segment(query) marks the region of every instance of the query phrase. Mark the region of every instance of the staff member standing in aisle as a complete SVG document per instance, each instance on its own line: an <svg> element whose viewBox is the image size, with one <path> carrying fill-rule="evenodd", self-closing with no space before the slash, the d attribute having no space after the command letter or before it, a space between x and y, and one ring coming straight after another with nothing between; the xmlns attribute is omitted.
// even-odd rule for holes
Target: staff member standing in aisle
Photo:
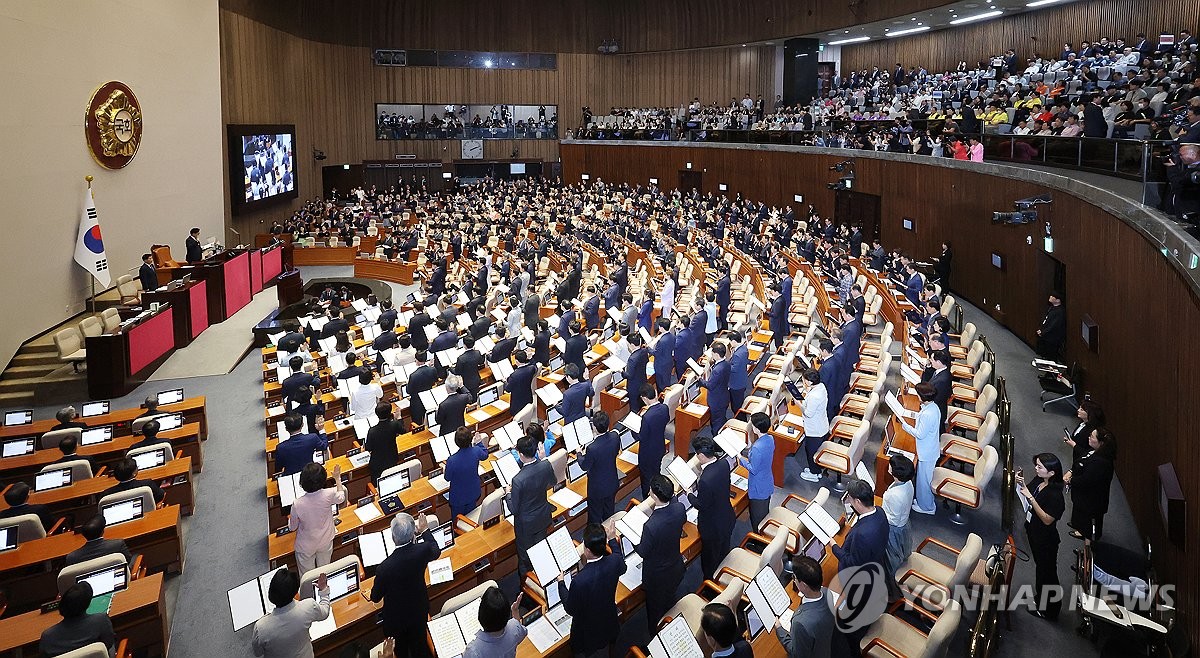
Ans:
<svg viewBox="0 0 1200 658"><path fill-rule="evenodd" d="M1019 470L1016 478L1018 494L1023 497L1028 505L1025 524L1030 550L1035 566L1035 587L1037 591L1037 602L1029 611L1035 617L1056 621L1062 605L1062 593L1058 591L1059 583L1057 567L1057 558L1060 539L1056 524L1065 512L1064 486L1062 467L1059 458L1051 453L1042 453L1034 457L1035 477L1028 485Z"/></svg>

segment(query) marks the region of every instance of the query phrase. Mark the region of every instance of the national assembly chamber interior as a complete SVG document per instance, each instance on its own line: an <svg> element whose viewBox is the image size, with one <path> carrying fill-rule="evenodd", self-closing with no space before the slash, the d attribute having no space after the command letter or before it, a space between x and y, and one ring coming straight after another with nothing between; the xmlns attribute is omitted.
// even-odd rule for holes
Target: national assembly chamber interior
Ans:
<svg viewBox="0 0 1200 658"><path fill-rule="evenodd" d="M1188 657L1200 633L1200 455L1193 431L1200 352L1187 327L1200 325L1200 78L1196 4L1183 0L607 0L527 0L496 4L418 0L116 0L107 3L13 0L0 6L8 110L0 114L14 153L0 169L5 199L0 285L11 303L0 333L0 657L656 658L1013 657L1029 654Z"/></svg>

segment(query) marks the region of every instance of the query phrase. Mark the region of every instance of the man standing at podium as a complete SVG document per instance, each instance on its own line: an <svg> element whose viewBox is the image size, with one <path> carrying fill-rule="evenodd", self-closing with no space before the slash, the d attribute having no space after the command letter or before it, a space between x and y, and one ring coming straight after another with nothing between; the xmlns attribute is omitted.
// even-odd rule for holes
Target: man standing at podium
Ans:
<svg viewBox="0 0 1200 658"><path fill-rule="evenodd" d="M139 270L139 278L142 285L143 291L152 291L159 287L152 254L147 253L142 255L142 264Z"/></svg>
<svg viewBox="0 0 1200 658"><path fill-rule="evenodd" d="M200 228L194 226L190 231L189 235L185 242L186 248L186 261L190 263L195 263L203 260L203 251L199 237L200 235Z"/></svg>

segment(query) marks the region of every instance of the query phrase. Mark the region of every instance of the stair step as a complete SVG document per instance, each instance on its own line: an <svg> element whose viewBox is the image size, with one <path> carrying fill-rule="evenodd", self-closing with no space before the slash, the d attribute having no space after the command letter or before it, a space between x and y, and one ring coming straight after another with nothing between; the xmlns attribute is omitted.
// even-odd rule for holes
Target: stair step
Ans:
<svg viewBox="0 0 1200 658"><path fill-rule="evenodd" d="M46 365L24 365L7 368L0 377L0 381L18 380L22 379L29 380L38 379L57 369L61 365L56 362Z"/></svg>
<svg viewBox="0 0 1200 658"><path fill-rule="evenodd" d="M0 393L28 392L31 396L38 377L33 379L12 379L0 380Z"/></svg>
<svg viewBox="0 0 1200 658"><path fill-rule="evenodd" d="M0 392L0 408L14 408L34 405L34 396L32 392Z"/></svg>
<svg viewBox="0 0 1200 658"><path fill-rule="evenodd" d="M49 365L56 366L61 363L58 359L56 352L37 352L35 353L19 353L13 357L10 367L30 366L41 365Z"/></svg>
<svg viewBox="0 0 1200 658"><path fill-rule="evenodd" d="M58 352L52 338L47 342L32 342L25 345L19 350L18 354L42 354L49 353L54 354Z"/></svg>

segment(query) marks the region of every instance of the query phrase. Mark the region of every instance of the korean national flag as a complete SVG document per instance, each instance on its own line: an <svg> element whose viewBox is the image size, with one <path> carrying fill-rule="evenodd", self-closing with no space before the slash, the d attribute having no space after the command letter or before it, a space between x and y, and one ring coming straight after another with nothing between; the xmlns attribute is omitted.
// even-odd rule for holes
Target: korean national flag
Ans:
<svg viewBox="0 0 1200 658"><path fill-rule="evenodd" d="M76 262L95 277L97 281L106 288L111 285L111 278L109 268L93 198L90 188L84 191L83 209L80 220L78 236L74 256Z"/></svg>

